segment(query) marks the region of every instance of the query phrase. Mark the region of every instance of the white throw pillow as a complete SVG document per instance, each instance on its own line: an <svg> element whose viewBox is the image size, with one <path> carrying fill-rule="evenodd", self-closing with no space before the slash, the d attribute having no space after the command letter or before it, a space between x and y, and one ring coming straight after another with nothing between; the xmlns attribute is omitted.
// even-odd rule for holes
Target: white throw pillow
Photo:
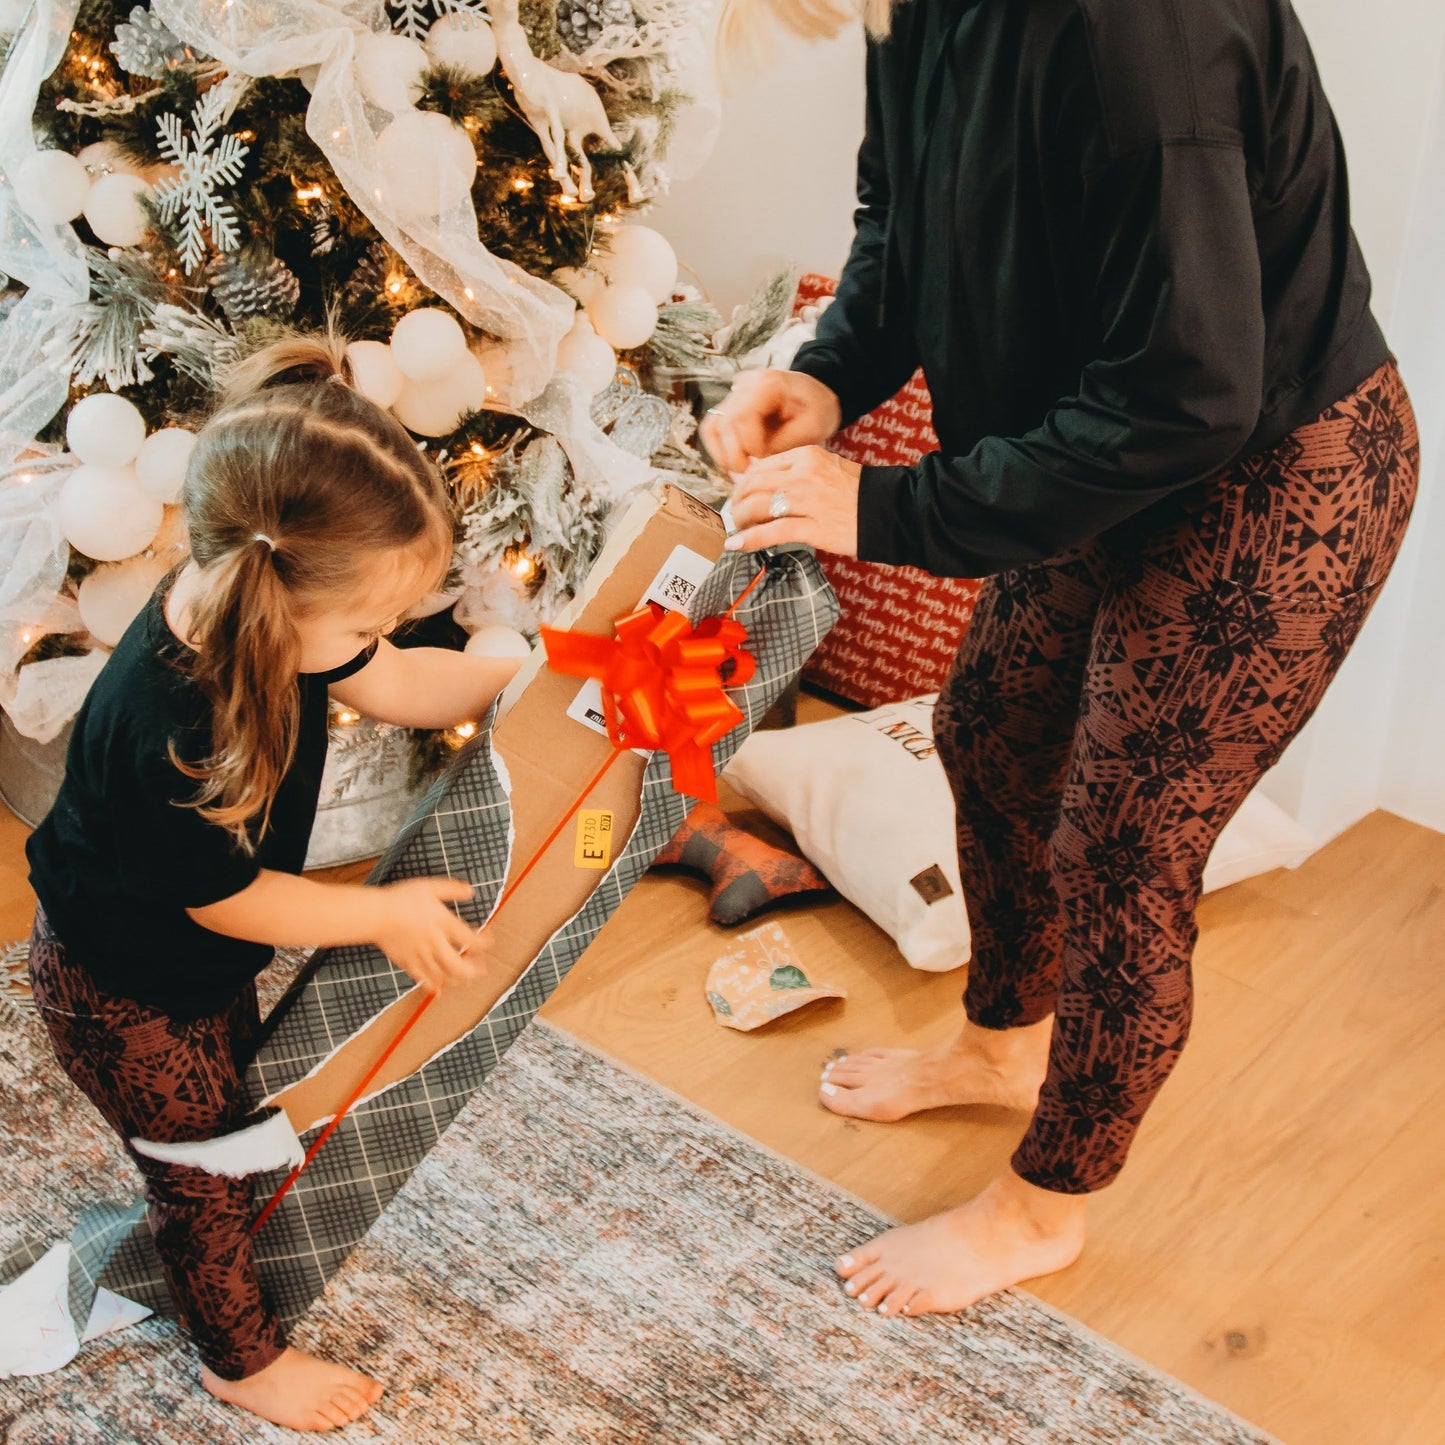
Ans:
<svg viewBox="0 0 1445 1445"><path fill-rule="evenodd" d="M941 972L960 967L969 958L969 929L958 869L953 798L932 741L933 695L789 729L756 733L746 741L724 774L729 783L793 836L802 851L840 892L895 940L906 961L916 969ZM1224 830L1205 869L1205 892L1281 866L1295 867L1317 848L1317 840L1262 794L1254 793Z"/></svg>

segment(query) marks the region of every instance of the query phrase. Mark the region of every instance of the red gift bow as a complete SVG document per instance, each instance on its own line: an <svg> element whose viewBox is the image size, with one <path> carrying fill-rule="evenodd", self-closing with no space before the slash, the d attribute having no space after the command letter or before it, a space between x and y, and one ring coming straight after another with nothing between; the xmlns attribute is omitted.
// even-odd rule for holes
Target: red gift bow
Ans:
<svg viewBox="0 0 1445 1445"><path fill-rule="evenodd" d="M666 750L671 763L673 784L678 793L716 803L718 787L709 749L742 721L745 714L725 695L722 668L733 665L729 686L745 685L756 673L756 659L742 648L747 630L729 614L709 619L695 627L686 615L651 602L615 623L615 638L543 628L540 633L550 667L557 673L600 680L608 735L617 749Z"/></svg>

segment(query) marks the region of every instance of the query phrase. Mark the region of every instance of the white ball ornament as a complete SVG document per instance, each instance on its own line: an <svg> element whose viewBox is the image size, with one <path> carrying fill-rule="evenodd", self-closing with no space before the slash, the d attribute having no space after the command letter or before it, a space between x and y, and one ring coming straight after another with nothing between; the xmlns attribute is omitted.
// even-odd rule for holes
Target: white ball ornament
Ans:
<svg viewBox="0 0 1445 1445"><path fill-rule="evenodd" d="M388 344L370 340L352 341L346 349L356 388L364 396L383 408L390 408L400 394L406 378L398 366L391 348Z"/></svg>
<svg viewBox="0 0 1445 1445"><path fill-rule="evenodd" d="M488 75L496 65L498 54L495 39L489 24L479 16L464 12L456 12L439 17L430 27L425 45L432 62L439 65L449 65L480 76Z"/></svg>
<svg viewBox="0 0 1445 1445"><path fill-rule="evenodd" d="M194 433L184 428L168 427L157 431L145 439L135 460L136 481L146 493L166 504L173 504L179 501L189 460L197 439Z"/></svg>
<svg viewBox="0 0 1445 1445"><path fill-rule="evenodd" d="M392 409L397 418L412 432L425 437L442 437L455 430L467 412L481 409L486 399L486 375L481 363L469 351L458 361L454 362L446 375L423 381L408 379Z"/></svg>
<svg viewBox="0 0 1445 1445"><path fill-rule="evenodd" d="M587 308L587 313L598 335L617 350L628 350L644 345L652 336L658 321L657 307L650 294L637 285L616 283L593 297Z"/></svg>
<svg viewBox="0 0 1445 1445"><path fill-rule="evenodd" d="M616 356L611 346L597 334L585 315L579 315L578 320L559 345L557 360L558 371L574 376L587 396L594 396L612 382L616 371Z"/></svg>
<svg viewBox="0 0 1445 1445"><path fill-rule="evenodd" d="M120 561L144 550L154 538L164 518L164 504L141 490L132 467L108 468L82 464L69 476L61 489L57 511L62 533L73 548L95 561Z"/></svg>
<svg viewBox="0 0 1445 1445"><path fill-rule="evenodd" d="M378 136L377 152L386 191L383 197L404 213L434 217L444 209L467 201L477 164L476 152L467 131L440 113L409 110L399 114Z"/></svg>
<svg viewBox="0 0 1445 1445"><path fill-rule="evenodd" d="M424 307L409 312L399 320L393 330L390 345L391 358L406 379L423 382L444 376L469 353L465 334L455 317L447 311L433 307Z"/></svg>
<svg viewBox="0 0 1445 1445"><path fill-rule="evenodd" d="M356 46L356 66L359 85L364 97L394 115L409 110L420 96L422 76L432 61L421 44L402 35L386 32L369 32L359 37Z"/></svg>
<svg viewBox="0 0 1445 1445"><path fill-rule="evenodd" d="M126 466L136 459L146 438L146 425L142 413L128 400L112 393L96 393L78 400L67 417L66 434L68 447L83 463L98 467L117 468Z"/></svg>
<svg viewBox="0 0 1445 1445"><path fill-rule="evenodd" d="M606 284L606 279L595 270L571 267L557 269L552 275L553 282L564 290L583 306L587 305L590 301Z"/></svg>
<svg viewBox="0 0 1445 1445"><path fill-rule="evenodd" d="M61 150L41 150L29 157L19 168L14 183L16 198L23 210L37 223L50 225L67 224L81 215L91 186L91 176L79 158Z"/></svg>
<svg viewBox="0 0 1445 1445"><path fill-rule="evenodd" d="M83 214L94 233L105 245L134 246L142 241L149 226L149 220L140 202L142 197L150 193L150 185L142 178L133 174L118 172L100 176L91 186L85 199Z"/></svg>
<svg viewBox="0 0 1445 1445"><path fill-rule="evenodd" d="M531 655L532 648L526 637L514 629L498 624L489 624L481 627L471 635L464 648L467 654L497 658L516 658L525 659Z"/></svg>
<svg viewBox="0 0 1445 1445"><path fill-rule="evenodd" d="M136 557L120 563L102 566L85 578L78 589L77 600L82 622L94 637L105 646L114 647L146 604L161 579L169 569L170 563L160 558Z"/></svg>
<svg viewBox="0 0 1445 1445"><path fill-rule="evenodd" d="M115 172L130 174L140 174L140 166L116 143L109 141L97 141L86 146L78 152L76 158L84 166L91 180L97 179L103 174Z"/></svg>
<svg viewBox="0 0 1445 1445"><path fill-rule="evenodd" d="M641 287L657 305L663 304L670 299L678 279L678 262L672 245L657 230L641 225L625 224L612 233L610 251L597 256L596 267L615 285L633 285Z"/></svg>

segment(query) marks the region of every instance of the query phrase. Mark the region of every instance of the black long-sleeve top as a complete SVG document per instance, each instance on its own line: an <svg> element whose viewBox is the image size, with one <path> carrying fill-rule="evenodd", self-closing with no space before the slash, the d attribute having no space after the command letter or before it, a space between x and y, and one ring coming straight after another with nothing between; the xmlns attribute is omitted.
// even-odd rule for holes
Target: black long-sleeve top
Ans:
<svg viewBox="0 0 1445 1445"><path fill-rule="evenodd" d="M1369 308L1370 278L1350 227L1344 150L1303 30L1288 0L905 0L896 9L893 35L867 50L867 131L859 153L856 237L834 302L793 364L839 394L845 425L893 394L921 363L931 392L940 450L911 467L864 467L859 498L859 556L955 576L978 576L1056 555L1175 491L1269 447L1347 394L1390 356Z"/></svg>

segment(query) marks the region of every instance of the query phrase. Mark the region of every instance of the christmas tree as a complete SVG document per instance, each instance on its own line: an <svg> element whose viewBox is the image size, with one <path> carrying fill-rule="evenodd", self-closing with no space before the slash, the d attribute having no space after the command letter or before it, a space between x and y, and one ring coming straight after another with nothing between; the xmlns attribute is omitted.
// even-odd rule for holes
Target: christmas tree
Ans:
<svg viewBox="0 0 1445 1445"><path fill-rule="evenodd" d="M447 593L432 599L431 637L485 649L521 647L569 600L600 548L609 512L664 468L694 493L716 501L718 483L699 456L685 382L714 373L783 324L792 295L784 277L716 342L721 319L691 286L679 289L677 260L664 237L632 218L705 150L711 118L706 8L684 0L266 0L156 0L147 8L94 0L41 0L17 8L0 87L0 266L11 278L0 304L0 701L30 737L53 737L75 710L111 646L186 546L177 499L191 440L228 365L288 328L318 326L331 314L348 337L358 387L398 416L445 471L456 503L457 556Z"/></svg>

